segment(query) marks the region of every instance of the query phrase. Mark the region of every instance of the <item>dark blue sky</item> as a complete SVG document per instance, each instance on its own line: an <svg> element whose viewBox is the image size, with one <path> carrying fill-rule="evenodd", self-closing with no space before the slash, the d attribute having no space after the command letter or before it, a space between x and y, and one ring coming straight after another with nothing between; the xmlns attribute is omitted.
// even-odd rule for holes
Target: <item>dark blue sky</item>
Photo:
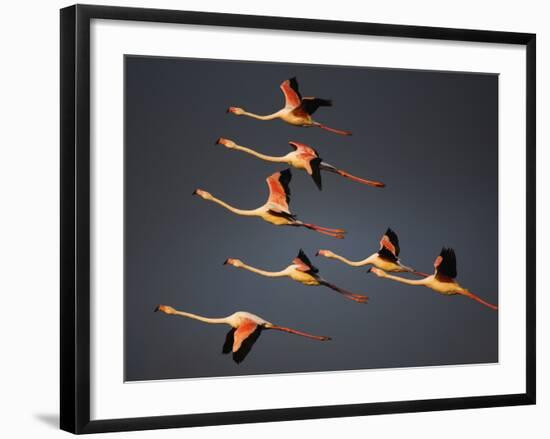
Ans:
<svg viewBox="0 0 550 439"><path fill-rule="evenodd" d="M498 314L464 297L445 297L424 288L401 285L369 275L364 268L354 268L313 255L321 247L357 260L377 251L380 236L389 225L399 234L403 262L422 271L433 272L432 263L443 245L456 248L459 282L489 302L498 303L498 75L479 74L126 56L125 89L126 132L125 183L125 379L138 380L498 362ZM218 206L190 195L199 186L238 208L256 208L265 202L267 195L266 176L283 168L213 144L220 135L274 156L288 153L290 139L315 147L326 161L356 175L386 182L385 189L370 188L325 172L321 193L303 171L293 170L291 210L302 220L349 231L345 240L338 240L303 229L272 226L260 220L235 216ZM278 324L333 337L333 341L322 343L273 331L264 332L245 361L239 365L220 353L228 328L152 312L158 302L208 316L224 316L239 310L250 311ZM278 84L296 75L303 95L334 99L334 107L319 109L314 118L328 125L353 131L353 137L344 137L313 128L295 128L279 121L263 122L224 113L231 104L261 114L277 111L284 103ZM350 291L371 296L367 306L354 303L322 287L307 287L286 279L269 279L221 264L231 256L270 271L286 267L302 247L325 278Z"/></svg>

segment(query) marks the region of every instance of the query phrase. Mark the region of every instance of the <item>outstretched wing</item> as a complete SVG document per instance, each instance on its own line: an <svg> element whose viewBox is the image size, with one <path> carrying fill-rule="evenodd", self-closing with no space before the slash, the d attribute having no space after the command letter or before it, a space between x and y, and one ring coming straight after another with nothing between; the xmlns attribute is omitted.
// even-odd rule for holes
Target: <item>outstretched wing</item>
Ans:
<svg viewBox="0 0 550 439"><path fill-rule="evenodd" d="M289 212L290 192L289 184L291 180L292 175L289 169L274 173L266 179L270 193L269 194L268 202L284 212Z"/></svg>
<svg viewBox="0 0 550 439"><path fill-rule="evenodd" d="M396 233L392 229L388 228L385 233L382 237L380 241L380 248L378 254L382 257L390 260L397 261L400 252L399 241Z"/></svg>
<svg viewBox="0 0 550 439"><path fill-rule="evenodd" d="M322 189L321 164L322 160L321 158L315 158L311 160L310 159L309 165L311 169L311 176L320 191Z"/></svg>
<svg viewBox="0 0 550 439"><path fill-rule="evenodd" d="M242 362L246 358L249 353L262 332L262 327L258 326L256 330L251 334L243 341L239 350L233 353L232 357L234 361L238 364Z"/></svg>
<svg viewBox="0 0 550 439"><path fill-rule="evenodd" d="M313 148L305 144L299 142L291 141L290 140L289 144L296 152L299 158L304 161L306 171L313 179L320 191L322 189L322 185L320 169L320 164L322 160L319 156L318 152Z"/></svg>
<svg viewBox="0 0 550 439"><path fill-rule="evenodd" d="M294 141L288 141L289 145L296 151L301 155L306 154L311 156L318 157L319 155L317 151L313 148L303 143Z"/></svg>
<svg viewBox="0 0 550 439"><path fill-rule="evenodd" d="M310 115L314 114L317 109L322 106L332 106L332 102L331 100L312 97L303 97L301 103L303 109Z"/></svg>
<svg viewBox="0 0 550 439"><path fill-rule="evenodd" d="M320 271L312 264L310 260L301 248L297 257L293 259L292 263L298 266L297 270L308 273L316 274Z"/></svg>
<svg viewBox="0 0 550 439"><path fill-rule="evenodd" d="M455 251L451 248L447 248L443 247L439 256L434 260L434 266L436 270L436 275L441 275L453 279L457 277L457 265Z"/></svg>
<svg viewBox="0 0 550 439"><path fill-rule="evenodd" d="M301 96L299 92L298 83L295 77L286 80L279 85L285 97L285 107L291 108L295 108L301 105L302 101Z"/></svg>
<svg viewBox="0 0 550 439"><path fill-rule="evenodd" d="M232 351L232 347L234 342L234 338L235 328L231 328L226 335L226 338L224 344L222 348L222 352L223 354L227 354Z"/></svg>
<svg viewBox="0 0 550 439"><path fill-rule="evenodd" d="M251 334L255 332L258 326L254 321L250 320L244 320L235 331L233 335L233 344L232 351L236 352L240 349L242 344Z"/></svg>

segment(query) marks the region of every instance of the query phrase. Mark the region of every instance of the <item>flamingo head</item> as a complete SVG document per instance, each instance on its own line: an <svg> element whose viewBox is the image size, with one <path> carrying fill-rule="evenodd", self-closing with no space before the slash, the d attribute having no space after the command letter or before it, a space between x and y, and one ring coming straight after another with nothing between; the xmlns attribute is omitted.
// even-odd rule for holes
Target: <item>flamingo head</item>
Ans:
<svg viewBox="0 0 550 439"><path fill-rule="evenodd" d="M229 258L224 262L224 265L231 265L237 268L239 268L243 266L243 262L237 259Z"/></svg>
<svg viewBox="0 0 550 439"><path fill-rule="evenodd" d="M167 314L175 314L176 312L176 311L173 307L165 305L158 305L155 309L154 311L157 312L163 312Z"/></svg>
<svg viewBox="0 0 550 439"><path fill-rule="evenodd" d="M334 253L328 250L319 250L316 254L316 256L322 256L328 258L332 258L334 257Z"/></svg>
<svg viewBox="0 0 550 439"><path fill-rule="evenodd" d="M239 116L240 115L244 114L245 110L241 108L237 107L230 107L227 109L227 113L231 113Z"/></svg>
<svg viewBox="0 0 550 439"><path fill-rule="evenodd" d="M216 144L220 144L228 148L234 148L236 147L236 143L231 140L221 137L217 139Z"/></svg>
<svg viewBox="0 0 550 439"><path fill-rule="evenodd" d="M191 194L193 195L197 195L206 200L212 199L213 197L210 193L205 191L201 189L197 189Z"/></svg>

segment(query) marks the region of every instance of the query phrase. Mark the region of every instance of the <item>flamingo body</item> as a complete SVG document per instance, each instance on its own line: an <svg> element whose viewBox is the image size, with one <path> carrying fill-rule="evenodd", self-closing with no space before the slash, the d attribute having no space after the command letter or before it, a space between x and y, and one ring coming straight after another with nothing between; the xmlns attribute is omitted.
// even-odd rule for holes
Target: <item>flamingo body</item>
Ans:
<svg viewBox="0 0 550 439"><path fill-rule="evenodd" d="M334 285L320 277L319 271L311 262L303 250L300 249L298 256L294 258L291 264L282 270L275 272L259 269L248 265L237 259L229 258L223 263L226 265L231 265L235 267L244 269L266 277L288 277L295 281L307 286L325 286L339 293L348 299L361 303L366 303L368 299L367 296L351 293Z"/></svg>
<svg viewBox="0 0 550 439"><path fill-rule="evenodd" d="M391 275L378 268L371 268L369 271L373 272L376 276L383 278L387 278L404 284L422 286L429 288L438 293L446 296L457 295L462 295L474 300L494 310L498 310L498 306L489 303L472 293L467 289L461 286L455 279L457 275L456 262L456 258L454 250L450 248L443 248L440 254L434 261L434 274L419 280L413 280Z"/></svg>
<svg viewBox="0 0 550 439"><path fill-rule="evenodd" d="M360 261L351 261L328 250L319 250L316 254L327 258L339 260L350 266L359 267L370 265L388 272L408 272L423 276L428 276L428 274L419 272L403 264L399 258L400 249L398 235L389 227L380 240L380 248L377 252Z"/></svg>
<svg viewBox="0 0 550 439"><path fill-rule="evenodd" d="M320 341L326 341L331 339L330 337L313 335L293 329L274 324L254 314L244 311L238 311L226 317L218 318L210 318L178 310L168 305L158 305L154 310L170 315L175 315L188 318L210 324L225 324L232 328L227 334L222 353L227 353L232 352L235 363L241 363L248 354L262 331L267 329L276 330L293 334Z"/></svg>
<svg viewBox="0 0 550 439"><path fill-rule="evenodd" d="M259 217L268 223L279 226L287 226L304 227L317 232L323 234L343 240L345 231L341 229L335 229L323 227L313 224L303 222L297 219L295 215L291 213L289 208L290 194L290 189L289 184L292 177L290 170L286 170L275 173L269 176L266 180L269 190L269 196L267 202L262 206L256 209L249 210L237 209L216 198L211 194L201 189L194 190L193 194L199 196L204 199L215 203L238 215Z"/></svg>
<svg viewBox="0 0 550 439"><path fill-rule="evenodd" d="M331 132L342 135L351 135L351 132L328 127L314 120L312 116L319 107L324 107L332 106L332 101L330 100L312 97L302 97L299 91L298 83L295 77L284 81L279 85L285 99L285 104L283 108L274 113L267 115L259 115L245 111L242 107L229 107L227 112L240 116L243 115L260 120L269 120L280 119L290 125L302 127L318 127Z"/></svg>
<svg viewBox="0 0 550 439"><path fill-rule="evenodd" d="M254 156L265 161L279 163L285 163L297 169L303 170L310 176L321 191L322 187L321 171L328 171L363 184L376 187L385 187L385 184L378 181L364 179L355 176L324 162L315 149L305 144L291 140L289 144L293 149L293 151L283 156L271 156L260 153L252 149L237 144L232 140L224 138L219 138L215 143L224 145L226 148L241 151Z"/></svg>

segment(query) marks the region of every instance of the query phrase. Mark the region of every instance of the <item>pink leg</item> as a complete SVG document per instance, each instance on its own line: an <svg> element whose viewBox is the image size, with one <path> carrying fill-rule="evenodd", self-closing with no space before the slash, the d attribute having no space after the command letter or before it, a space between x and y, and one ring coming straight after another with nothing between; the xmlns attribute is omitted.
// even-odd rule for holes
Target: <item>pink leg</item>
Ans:
<svg viewBox="0 0 550 439"><path fill-rule="evenodd" d="M322 124L317 124L314 126L316 126L325 130L341 135L348 136L352 135L352 133L350 131L342 130L331 128Z"/></svg>
<svg viewBox="0 0 550 439"><path fill-rule="evenodd" d="M301 336L316 340L323 341L331 340L331 338L327 336L318 336L299 331L289 328L276 325L268 324L270 325L266 325L266 329L272 329L281 331Z"/></svg>
<svg viewBox="0 0 550 439"><path fill-rule="evenodd" d="M364 179L360 178L348 173L345 171L338 169L335 172L342 176L351 180L354 181L371 186L378 187L385 187L385 184L381 182Z"/></svg>
<svg viewBox="0 0 550 439"><path fill-rule="evenodd" d="M333 237L339 239L344 239L344 231L329 231L332 230L339 230L337 229L328 229L322 228L313 224L303 223L299 225L301 225L311 230L313 230L319 233Z"/></svg>
<svg viewBox="0 0 550 439"><path fill-rule="evenodd" d="M468 291L469 292L465 292L459 293L474 300L494 310L498 310L498 306L491 304L485 301L479 297Z"/></svg>

